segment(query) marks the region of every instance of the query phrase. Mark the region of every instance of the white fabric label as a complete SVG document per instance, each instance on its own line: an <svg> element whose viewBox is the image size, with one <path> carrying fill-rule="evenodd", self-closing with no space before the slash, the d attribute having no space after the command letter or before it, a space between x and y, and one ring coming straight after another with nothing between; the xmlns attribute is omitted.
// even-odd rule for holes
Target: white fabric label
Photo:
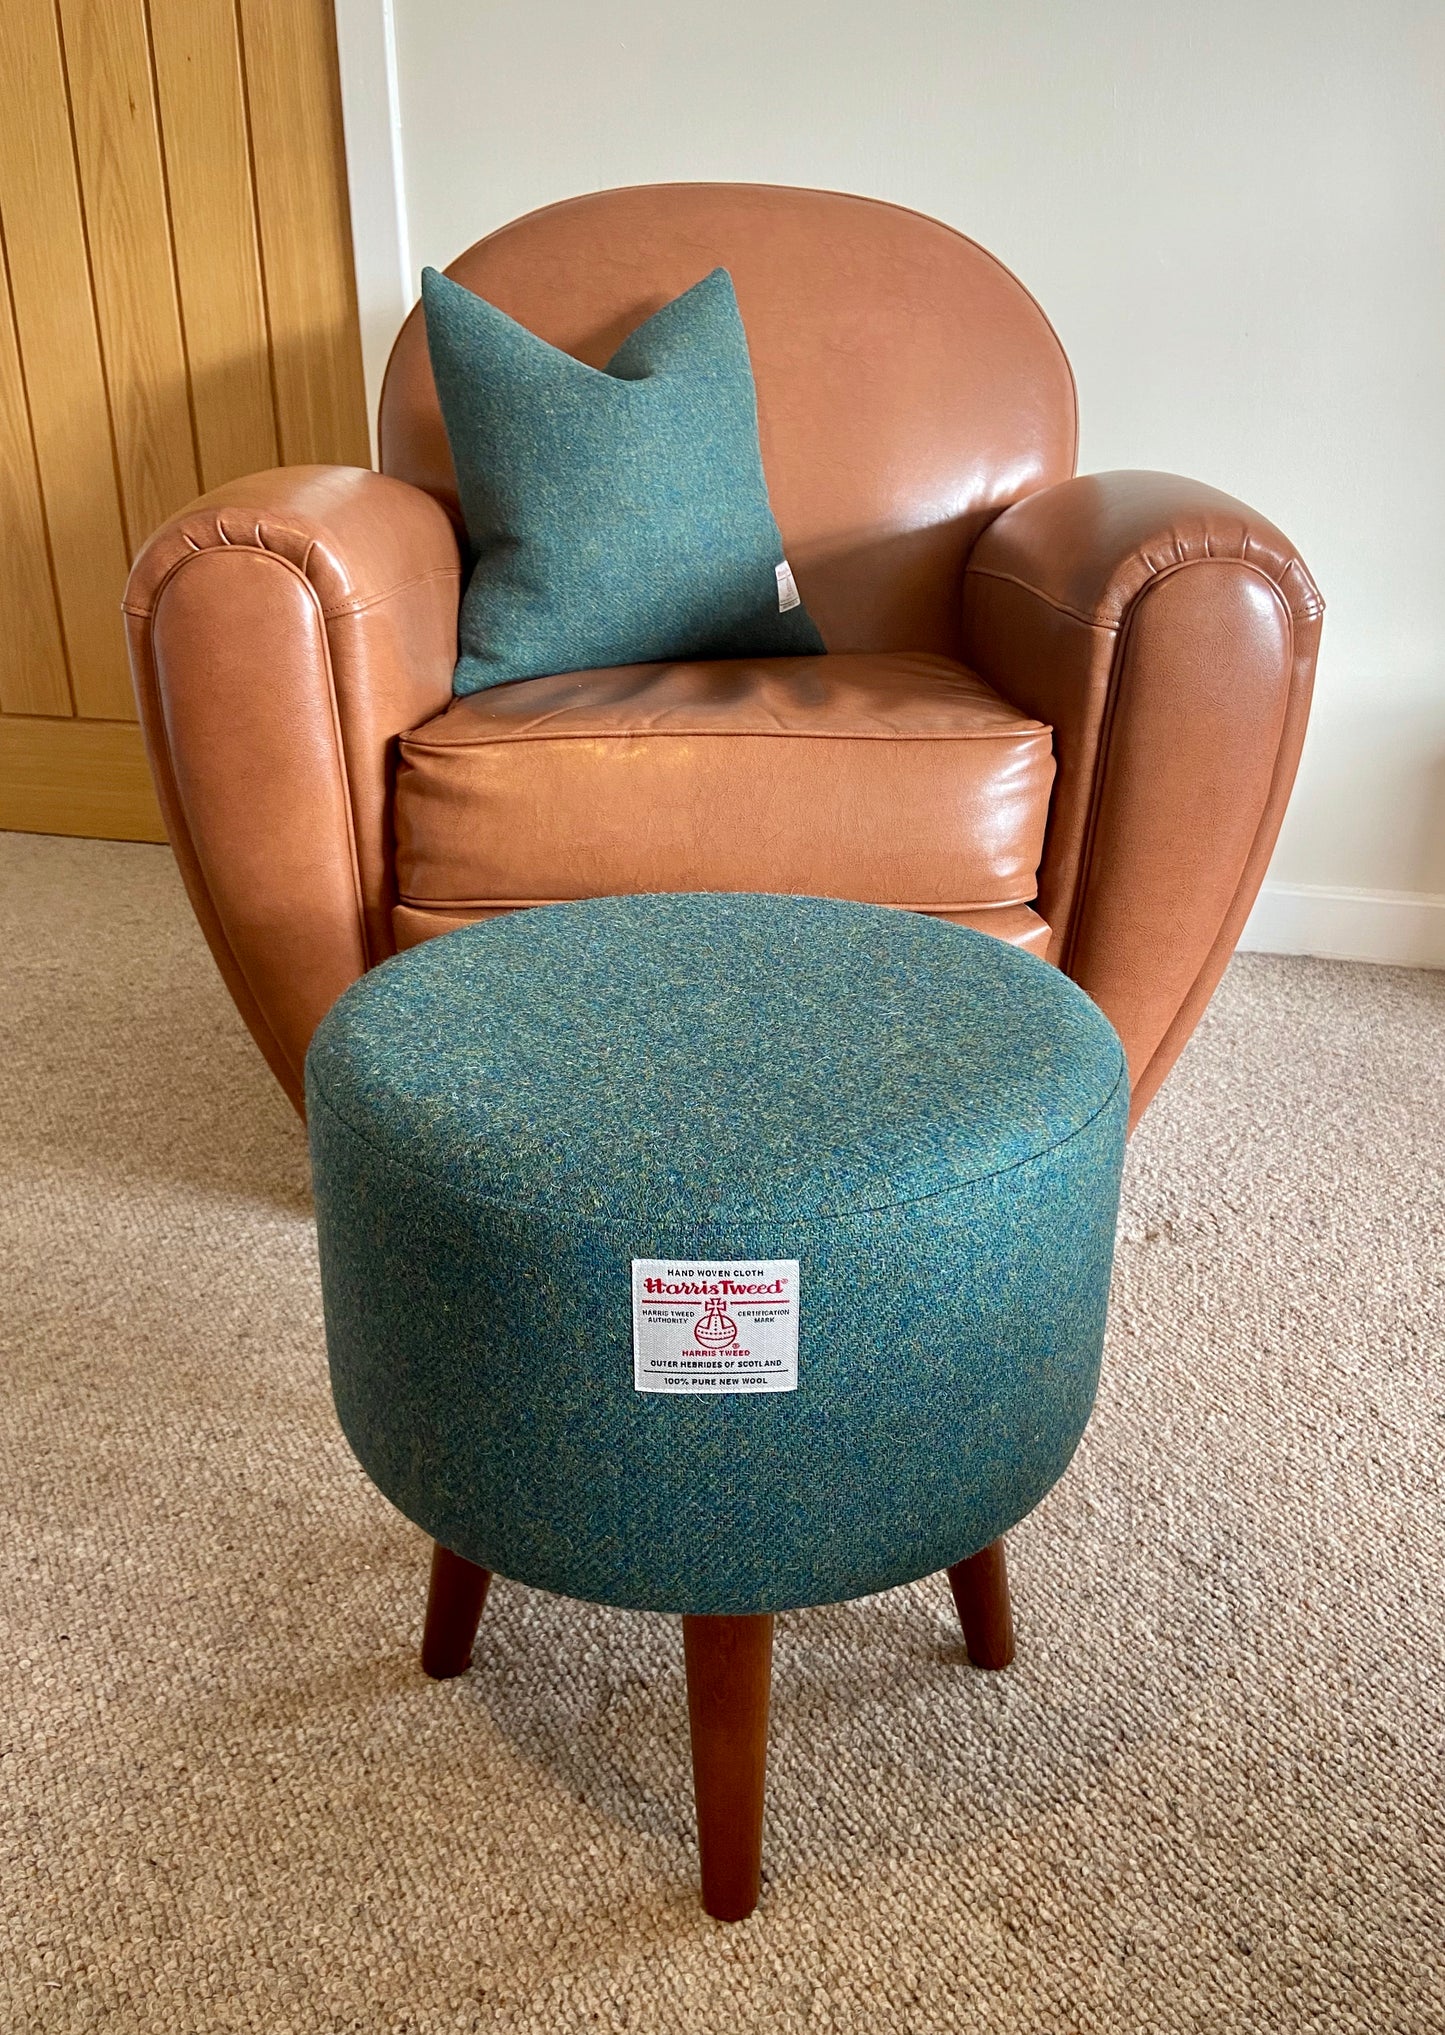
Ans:
<svg viewBox="0 0 1445 2035"><path fill-rule="evenodd" d="M779 613L786 612L801 606L801 598L788 561L784 559L775 568Z"/></svg>
<svg viewBox="0 0 1445 2035"><path fill-rule="evenodd" d="M716 1262L632 1259L634 1384L637 1391L672 1393L776 1393L796 1390L799 1311L799 1261Z"/></svg>

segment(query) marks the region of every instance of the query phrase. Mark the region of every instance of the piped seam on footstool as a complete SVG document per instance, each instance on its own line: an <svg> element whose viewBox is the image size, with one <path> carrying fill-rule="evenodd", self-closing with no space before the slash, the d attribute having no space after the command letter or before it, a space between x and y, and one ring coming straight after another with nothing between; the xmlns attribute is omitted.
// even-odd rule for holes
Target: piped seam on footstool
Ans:
<svg viewBox="0 0 1445 2035"><path fill-rule="evenodd" d="M725 1205L687 1212L693 1221L703 1212L711 1220L783 1220L799 1228L823 1224L831 1225L891 1211L917 1207L969 1191L1063 1150L1074 1140L1083 1136L1113 1107L1122 1089L1128 1087L1128 1066L1121 1053L1121 1069L1107 1096L1089 1116L1062 1135L1014 1159L1008 1165L971 1175L924 1194L842 1208L825 1205L804 1214L761 1206L731 1207ZM313 1074L308 1084L309 1106L319 1102L340 1129L400 1174L433 1188L440 1186L474 1206L499 1210L508 1214L571 1217L590 1223L618 1228L636 1227L637 1215L611 1216L577 1204L510 1201L474 1190L456 1180L411 1164L374 1140L337 1109Z"/></svg>

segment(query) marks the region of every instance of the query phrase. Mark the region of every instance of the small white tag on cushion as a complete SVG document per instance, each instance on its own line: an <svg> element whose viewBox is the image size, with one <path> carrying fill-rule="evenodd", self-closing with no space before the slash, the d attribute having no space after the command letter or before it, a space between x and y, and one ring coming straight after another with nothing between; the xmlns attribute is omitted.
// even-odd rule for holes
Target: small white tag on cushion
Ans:
<svg viewBox="0 0 1445 2035"><path fill-rule="evenodd" d="M632 1266L634 1385L639 1392L723 1394L791 1392L797 1389L799 1305L799 1261L712 1262L633 1259Z"/></svg>
<svg viewBox="0 0 1445 2035"><path fill-rule="evenodd" d="M784 613L796 608L802 604L789 562L785 559L775 567L779 612Z"/></svg>

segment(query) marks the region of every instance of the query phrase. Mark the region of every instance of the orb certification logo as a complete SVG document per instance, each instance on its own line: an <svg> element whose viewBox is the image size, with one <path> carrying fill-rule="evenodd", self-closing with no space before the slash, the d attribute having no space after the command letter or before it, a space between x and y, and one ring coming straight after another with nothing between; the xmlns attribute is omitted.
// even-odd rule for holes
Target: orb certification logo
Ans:
<svg viewBox="0 0 1445 2035"><path fill-rule="evenodd" d="M723 1311L723 1303L720 1295L713 1295L708 1299L704 1315L693 1324L692 1339L706 1349L716 1350L735 1344L738 1339L738 1324Z"/></svg>
<svg viewBox="0 0 1445 2035"><path fill-rule="evenodd" d="M799 1316L799 1263L795 1260L705 1262L685 1260L633 1259L632 1266L634 1385L638 1391L683 1394L777 1393L796 1390Z"/></svg>

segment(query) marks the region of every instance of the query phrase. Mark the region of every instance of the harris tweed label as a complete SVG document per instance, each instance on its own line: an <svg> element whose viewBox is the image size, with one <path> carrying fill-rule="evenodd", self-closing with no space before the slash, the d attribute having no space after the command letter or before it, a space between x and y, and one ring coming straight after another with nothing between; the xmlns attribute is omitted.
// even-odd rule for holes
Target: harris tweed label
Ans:
<svg viewBox="0 0 1445 2035"><path fill-rule="evenodd" d="M687 1261L632 1259L634 1382L637 1391L672 1393L776 1393L796 1390L799 1311L799 1261Z"/></svg>

